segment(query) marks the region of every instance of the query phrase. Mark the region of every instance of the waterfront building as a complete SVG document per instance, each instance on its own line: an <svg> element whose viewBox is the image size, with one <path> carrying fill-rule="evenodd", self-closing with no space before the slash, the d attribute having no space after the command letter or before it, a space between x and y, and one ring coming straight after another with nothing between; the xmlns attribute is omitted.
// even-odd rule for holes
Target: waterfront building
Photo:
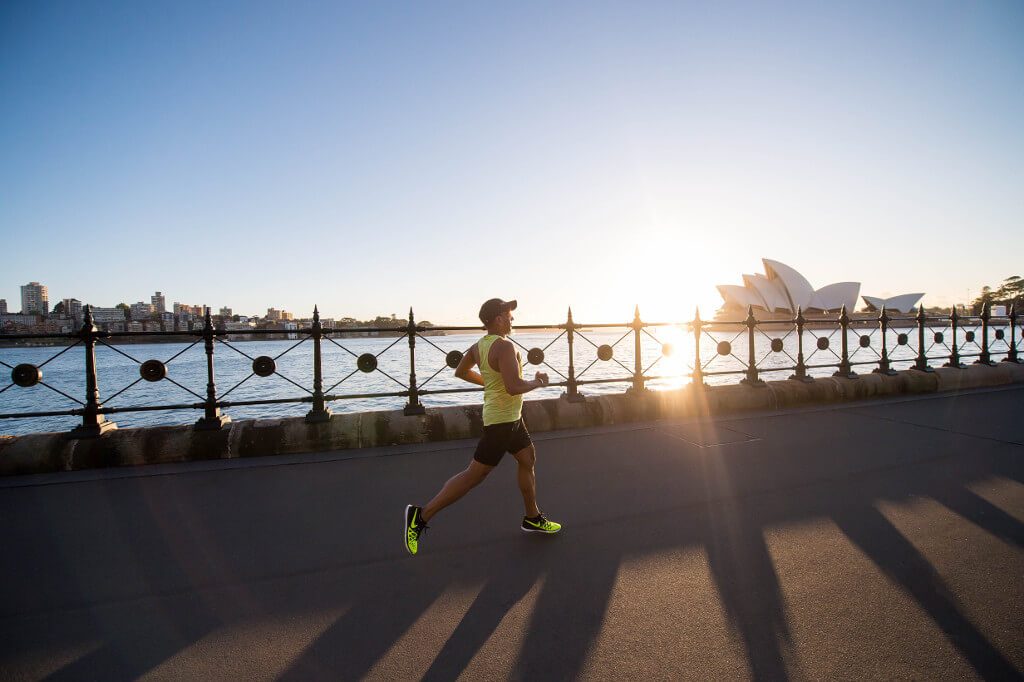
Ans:
<svg viewBox="0 0 1024 682"><path fill-rule="evenodd" d="M7 314L8 312L6 299L0 299L0 314Z"/></svg>
<svg viewBox="0 0 1024 682"><path fill-rule="evenodd" d="M151 302L157 314L163 314L166 310L166 298L160 291L156 291L154 295L151 298Z"/></svg>
<svg viewBox="0 0 1024 682"><path fill-rule="evenodd" d="M751 307L755 310L770 313L795 313L798 308L808 313L837 312L844 307L849 313L855 310L861 286L859 282L838 282L816 289L810 283L798 270L778 261L762 258L765 274L742 274L744 285L718 285L717 288L724 301L723 310L744 311ZM908 312L925 294L905 294L887 299L863 296L868 310L872 310L875 302L885 303L887 310Z"/></svg>
<svg viewBox="0 0 1024 682"><path fill-rule="evenodd" d="M30 282L29 284L21 286L21 310L23 314L40 314L44 315L49 312L48 293L47 287L37 282Z"/></svg>

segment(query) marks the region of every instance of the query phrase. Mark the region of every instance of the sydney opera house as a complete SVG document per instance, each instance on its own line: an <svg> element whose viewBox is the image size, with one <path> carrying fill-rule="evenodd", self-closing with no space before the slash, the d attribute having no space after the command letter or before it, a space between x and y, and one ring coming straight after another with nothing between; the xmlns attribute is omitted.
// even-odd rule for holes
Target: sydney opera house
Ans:
<svg viewBox="0 0 1024 682"><path fill-rule="evenodd" d="M844 305L849 313L856 309L861 285L857 282L838 282L815 289L801 273L789 266L775 260L763 259L765 274L743 274L743 285L718 285L717 288L725 303L723 311L747 310L750 305L755 311L771 313L795 313L798 308L808 313L838 312ZM888 298L862 296L867 311L879 310L883 305L890 312L911 312L925 293L911 293Z"/></svg>

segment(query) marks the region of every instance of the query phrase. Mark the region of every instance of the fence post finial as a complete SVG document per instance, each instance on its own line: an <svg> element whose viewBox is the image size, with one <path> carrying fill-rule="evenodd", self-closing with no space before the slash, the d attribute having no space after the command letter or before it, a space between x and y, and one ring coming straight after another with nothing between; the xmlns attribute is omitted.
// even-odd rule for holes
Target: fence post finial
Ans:
<svg viewBox="0 0 1024 682"><path fill-rule="evenodd" d="M313 319L311 333L313 344L313 362L314 376L312 400L312 407L305 417L306 423L321 423L329 421L333 415L330 409L326 407L323 389L322 357L321 351L322 329L318 308L314 304Z"/></svg>
<svg viewBox="0 0 1024 682"><path fill-rule="evenodd" d="M741 380L741 383L757 387L763 387L767 385L764 381L759 379L756 363L755 348L755 338L754 333L758 323L754 315L753 306L748 304L747 316L745 323L748 329L748 358L745 378Z"/></svg>
<svg viewBox="0 0 1024 682"><path fill-rule="evenodd" d="M1017 323L1016 306L1015 302L1011 304L1009 314L1010 338L1009 349L1006 358L1002 361L1007 362L1019 363L1018 352L1016 341L1016 325Z"/></svg>
<svg viewBox="0 0 1024 682"><path fill-rule="evenodd" d="M789 379L807 383L813 382L813 379L807 375L807 369L804 358L803 347L803 334L804 326L806 321L802 312L802 306L798 305L795 317L792 322L796 325L798 348L797 357L797 364L795 368L795 373L789 377Z"/></svg>
<svg viewBox="0 0 1024 682"><path fill-rule="evenodd" d="M204 327L202 333L207 361L207 395L204 405L204 416L199 419L193 427L197 430L218 430L230 422L230 418L222 413L217 403L214 366L214 330L210 308L204 304Z"/></svg>

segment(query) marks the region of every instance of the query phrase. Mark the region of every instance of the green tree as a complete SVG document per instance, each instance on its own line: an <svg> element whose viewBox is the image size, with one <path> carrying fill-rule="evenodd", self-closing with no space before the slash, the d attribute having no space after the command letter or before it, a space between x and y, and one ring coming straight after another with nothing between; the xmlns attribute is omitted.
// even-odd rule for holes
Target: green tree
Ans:
<svg viewBox="0 0 1024 682"><path fill-rule="evenodd" d="M985 304L1006 306L1009 310L1010 306L1016 306L1019 313L1024 307L1024 280L1019 276L1010 276L994 291L988 285L982 287L980 295L971 302L971 312L976 315L980 314Z"/></svg>
<svg viewBox="0 0 1024 682"><path fill-rule="evenodd" d="M1012 276L1005 279L1000 287L995 293L995 299L1008 307L1015 304L1020 306L1024 297L1024 280L1018 276Z"/></svg>

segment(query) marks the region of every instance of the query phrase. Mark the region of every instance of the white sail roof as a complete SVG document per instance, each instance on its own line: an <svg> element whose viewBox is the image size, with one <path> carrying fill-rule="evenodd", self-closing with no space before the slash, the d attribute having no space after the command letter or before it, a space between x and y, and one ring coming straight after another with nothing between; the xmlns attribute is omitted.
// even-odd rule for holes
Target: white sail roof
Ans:
<svg viewBox="0 0 1024 682"><path fill-rule="evenodd" d="M768 278L781 280L790 302L790 310L796 310L797 306L806 309L811 306L814 293L814 289L803 275L791 267L780 262L768 259L762 259Z"/></svg>
<svg viewBox="0 0 1024 682"><path fill-rule="evenodd" d="M790 306L788 297L778 282L771 280L763 274L742 275L746 288L756 291L758 296L763 300L762 307L770 313L778 310L789 311Z"/></svg>
<svg viewBox="0 0 1024 682"><path fill-rule="evenodd" d="M860 282L842 282L830 284L815 291L812 300L811 307L825 311L839 310L845 305L848 312L853 312L857 303L860 286Z"/></svg>
<svg viewBox="0 0 1024 682"><path fill-rule="evenodd" d="M763 302L755 292L750 290L743 286L735 285L717 285L716 287L726 304L731 304L745 309L749 306L763 307Z"/></svg>
<svg viewBox="0 0 1024 682"><path fill-rule="evenodd" d="M865 295L861 297L869 308L873 308L879 310L884 306L887 311L905 313L913 311L923 297L925 293L909 293L887 298L874 297Z"/></svg>

